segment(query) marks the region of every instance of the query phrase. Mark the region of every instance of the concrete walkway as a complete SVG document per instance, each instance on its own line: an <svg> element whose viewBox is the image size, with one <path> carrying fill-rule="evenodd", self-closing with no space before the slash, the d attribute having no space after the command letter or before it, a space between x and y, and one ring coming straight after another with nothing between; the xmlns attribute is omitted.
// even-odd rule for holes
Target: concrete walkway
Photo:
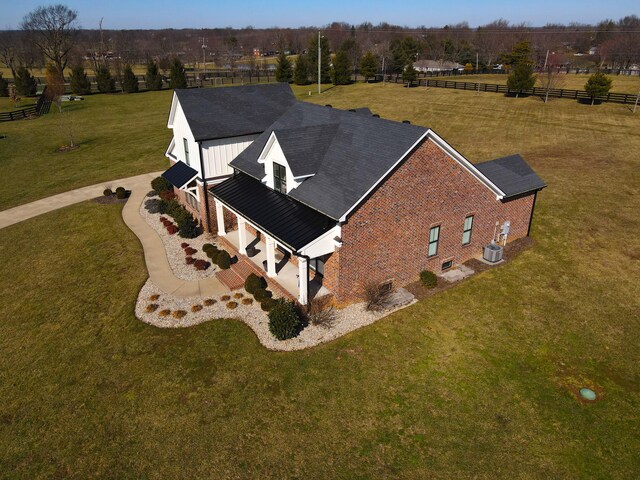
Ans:
<svg viewBox="0 0 640 480"><path fill-rule="evenodd" d="M146 184L146 189L145 193L150 190L150 181L163 172L154 172L126 178L108 181L62 193L22 205L5 210L0 212L0 229L34 217L49 212L77 203L95 198L101 196L106 185L111 185L114 191L116 187L122 186L130 191L133 185L141 185Z"/></svg>
<svg viewBox="0 0 640 480"><path fill-rule="evenodd" d="M140 179L137 183L133 184L130 188L132 192L130 197L123 209L122 214L124 222L140 240L143 247L146 264L150 279L156 286L167 294L178 298L195 297L211 297L230 293L229 289L213 275L209 278L189 281L177 278L173 273L169 264L163 242L158 234L140 215L140 207L150 189L149 180Z"/></svg>

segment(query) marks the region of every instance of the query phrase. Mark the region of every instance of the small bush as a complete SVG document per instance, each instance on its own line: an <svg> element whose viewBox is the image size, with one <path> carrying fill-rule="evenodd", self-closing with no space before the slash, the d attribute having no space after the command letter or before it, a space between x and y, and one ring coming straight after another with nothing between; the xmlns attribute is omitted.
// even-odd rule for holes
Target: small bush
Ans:
<svg viewBox="0 0 640 480"><path fill-rule="evenodd" d="M187 314L187 312L183 310L177 310L172 313L173 318L180 319L186 316Z"/></svg>
<svg viewBox="0 0 640 480"><path fill-rule="evenodd" d="M238 304L237 302L233 301L229 301L228 303L227 301L226 307L229 309L233 309L237 308Z"/></svg>
<svg viewBox="0 0 640 480"><path fill-rule="evenodd" d="M225 295L221 296L221 301L227 301L231 299L230 295Z"/></svg>
<svg viewBox="0 0 640 480"><path fill-rule="evenodd" d="M118 187L118 188L116 191L116 197L119 199L123 199L127 197L127 192L124 188L120 187Z"/></svg>
<svg viewBox="0 0 640 480"><path fill-rule="evenodd" d="M210 263L206 261L201 259L197 259L194 263L194 266L197 270L202 271L209 269Z"/></svg>
<svg viewBox="0 0 640 480"><path fill-rule="evenodd" d="M336 313L333 304L333 297L330 295L325 295L320 297L316 297L310 300L307 306L306 313L308 320L314 325L328 328L332 326L336 319Z"/></svg>
<svg viewBox="0 0 640 480"><path fill-rule="evenodd" d="M248 275L245 281L244 286L245 289L248 293L253 294L258 290L266 288L266 283L262 277L258 277L256 274L252 273Z"/></svg>
<svg viewBox="0 0 640 480"><path fill-rule="evenodd" d="M159 193L160 198L163 200L168 202L168 201L176 199L176 195L173 190L167 190Z"/></svg>
<svg viewBox="0 0 640 480"><path fill-rule="evenodd" d="M267 298L271 298L273 296L272 292L262 288L256 290L253 295L256 300L256 301L260 302L265 299Z"/></svg>
<svg viewBox="0 0 640 480"><path fill-rule="evenodd" d="M117 187L115 191L117 195L118 192L126 192L126 189L124 187L120 186L118 187Z"/></svg>
<svg viewBox="0 0 640 480"><path fill-rule="evenodd" d="M281 340L292 338L298 335L301 325L301 318L294 302L278 299L269 311L269 329L276 339Z"/></svg>
<svg viewBox="0 0 640 480"><path fill-rule="evenodd" d="M113 193L111 189L110 188L107 188L103 191L103 195L106 197L108 197L112 195Z"/></svg>
<svg viewBox="0 0 640 480"><path fill-rule="evenodd" d="M190 256L198 252L197 251L197 250L191 247L187 246L186 249L184 246L184 251L186 255Z"/></svg>
<svg viewBox="0 0 640 480"><path fill-rule="evenodd" d="M185 242L182 242L181 244L181 248L185 249L185 248L189 247L189 244Z"/></svg>
<svg viewBox="0 0 640 480"><path fill-rule="evenodd" d="M212 262L217 264L217 260L221 250L214 246L213 248L205 252L208 256L212 261Z"/></svg>
<svg viewBox="0 0 640 480"><path fill-rule="evenodd" d="M216 302L217 304L217 300L213 299L205 299L203 303L204 303L205 306L213 306Z"/></svg>
<svg viewBox="0 0 640 480"><path fill-rule="evenodd" d="M171 310L169 309L163 309L158 313L160 317L166 317L170 315L171 314Z"/></svg>
<svg viewBox="0 0 640 480"><path fill-rule="evenodd" d="M160 295L158 294L154 294L149 297L150 302L151 301L157 301L160 297Z"/></svg>
<svg viewBox="0 0 640 480"><path fill-rule="evenodd" d="M159 304L155 304L151 303L153 304L148 304L145 309L145 310L147 313L151 313L155 311L159 308Z"/></svg>
<svg viewBox="0 0 640 480"><path fill-rule="evenodd" d="M261 301L260 302L261 309L266 312L268 312L275 306L276 302L274 299L270 298L266 298Z"/></svg>
<svg viewBox="0 0 640 480"><path fill-rule="evenodd" d="M191 308L191 312L195 313L201 311L203 308L203 306L199 304L195 305L194 304Z"/></svg>
<svg viewBox="0 0 640 480"><path fill-rule="evenodd" d="M158 194L164 191L173 190L173 188L170 182L163 177L157 177L151 181L151 188Z"/></svg>
<svg viewBox="0 0 640 480"><path fill-rule="evenodd" d="M241 302L244 305L251 305L253 303L253 299L251 298L243 298Z"/></svg>
<svg viewBox="0 0 640 480"><path fill-rule="evenodd" d="M242 293L238 292L234 294L233 297L237 299L243 298L245 296Z"/></svg>
<svg viewBox="0 0 640 480"><path fill-rule="evenodd" d="M366 309L370 311L379 311L385 308L388 303L393 292L393 290L378 282L370 281L365 284L363 293L366 304Z"/></svg>
<svg viewBox="0 0 640 480"><path fill-rule="evenodd" d="M231 262L231 258L229 254L226 250L221 250L217 257L216 261L218 266L222 269L225 270L230 268Z"/></svg>
<svg viewBox="0 0 640 480"><path fill-rule="evenodd" d="M153 199L147 199L145 202L145 209L150 213L154 214L159 213L163 213L161 212L162 206L162 201L156 198L151 198Z"/></svg>
<svg viewBox="0 0 640 480"><path fill-rule="evenodd" d="M202 246L202 251L206 253L207 253L211 250L215 249L216 248L213 244L209 243L207 243Z"/></svg>
<svg viewBox="0 0 640 480"><path fill-rule="evenodd" d="M420 279L423 286L427 288L433 288L437 286L438 279L437 278L436 274L430 271L426 270L425 270L420 273Z"/></svg>
<svg viewBox="0 0 640 480"><path fill-rule="evenodd" d="M166 227L166 228L169 235L173 235L177 233L178 232L178 228L175 225L171 224Z"/></svg>
<svg viewBox="0 0 640 480"><path fill-rule="evenodd" d="M185 260L187 265L193 265L195 262L197 260L190 256L187 256Z"/></svg>
<svg viewBox="0 0 640 480"><path fill-rule="evenodd" d="M200 234L200 230L198 224L193 218L190 214L189 217L184 218L180 221L176 220L178 223L179 231L179 235L183 238L195 238Z"/></svg>

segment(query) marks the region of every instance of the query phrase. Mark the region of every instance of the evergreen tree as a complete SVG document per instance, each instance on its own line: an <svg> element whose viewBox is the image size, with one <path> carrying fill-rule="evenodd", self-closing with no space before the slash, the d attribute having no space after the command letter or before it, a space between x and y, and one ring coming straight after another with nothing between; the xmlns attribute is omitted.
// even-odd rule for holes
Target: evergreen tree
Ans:
<svg viewBox="0 0 640 480"><path fill-rule="evenodd" d="M293 78L293 71L291 62L285 54L281 53L278 57L277 61L277 65L275 73L276 79L279 82L285 82L290 83Z"/></svg>
<svg viewBox="0 0 640 480"><path fill-rule="evenodd" d="M7 80L3 78L3 75L1 71L0 73L0 97L8 97L9 95L8 86L8 82Z"/></svg>
<svg viewBox="0 0 640 480"><path fill-rule="evenodd" d="M533 52L531 45L529 41L522 41L517 43L516 43L509 54L503 56L504 63L506 63L514 68L520 64L526 64L531 65L532 61L531 59Z"/></svg>
<svg viewBox="0 0 640 480"><path fill-rule="evenodd" d="M585 91L590 94L591 98L591 103L593 106L596 97L606 95L610 90L612 86L612 79L601 72L597 72L590 76L587 82L584 87Z"/></svg>
<svg viewBox="0 0 640 480"><path fill-rule="evenodd" d="M125 92L130 93L134 93L138 92L139 87L138 80L129 64L124 66L123 79L123 87Z"/></svg>
<svg viewBox="0 0 640 480"><path fill-rule="evenodd" d="M412 37L408 36L401 39L396 39L392 41L390 46L391 52L391 63L392 71L396 73L400 73L404 71L406 66L410 63L413 63L420 48L419 44Z"/></svg>
<svg viewBox="0 0 640 480"><path fill-rule="evenodd" d="M516 97L517 99L521 91L530 89L534 86L536 79L531 65L527 63L519 63L513 69L507 80L508 89L516 91Z"/></svg>
<svg viewBox="0 0 640 480"><path fill-rule="evenodd" d="M320 75L321 83L330 83L331 80L330 75L330 55L329 42L326 37L322 36L320 40L321 60L321 73ZM318 71L317 67L318 63L318 39L317 35L313 35L310 41L308 50L309 68L312 80L317 83L318 79Z"/></svg>
<svg viewBox="0 0 640 480"><path fill-rule="evenodd" d="M96 80L98 91L102 93L109 93L115 91L115 79L111 75L109 69L105 66L100 66L96 72Z"/></svg>
<svg viewBox="0 0 640 480"><path fill-rule="evenodd" d="M147 64L147 72L145 76L145 85L148 90L160 90L162 87L162 77L159 72L158 65L154 61L150 59Z"/></svg>
<svg viewBox="0 0 640 480"><path fill-rule="evenodd" d="M187 88L187 80L184 66L178 58L174 58L170 71L170 83L169 87L175 89L183 89Z"/></svg>
<svg viewBox="0 0 640 480"><path fill-rule="evenodd" d="M91 94L91 84L84 69L81 65L77 65L72 68L70 78L70 84L72 93L82 95Z"/></svg>
<svg viewBox="0 0 640 480"><path fill-rule="evenodd" d="M16 70L16 75L14 79L15 87L18 94L25 96L35 95L37 91L37 82L25 66L21 66Z"/></svg>
<svg viewBox="0 0 640 480"><path fill-rule="evenodd" d="M376 58L373 53L369 51L362 57L360 64L360 72L365 78L365 82L367 82L369 78L375 77L378 69L378 62Z"/></svg>
<svg viewBox="0 0 640 480"><path fill-rule="evenodd" d="M295 84L300 85L308 85L309 83L310 68L308 56L302 54L298 56L295 66L294 73L294 80Z"/></svg>
<svg viewBox="0 0 640 480"><path fill-rule="evenodd" d="M412 83L416 78L417 76L417 72L414 67L413 63L409 63L404 69L402 72L402 76L403 82L406 82L408 87L411 87Z"/></svg>
<svg viewBox="0 0 640 480"><path fill-rule="evenodd" d="M349 59L347 54L344 50L340 49L337 53L335 57L333 62L332 75L332 80L334 85L344 85L349 84L351 80L350 75L350 68Z"/></svg>

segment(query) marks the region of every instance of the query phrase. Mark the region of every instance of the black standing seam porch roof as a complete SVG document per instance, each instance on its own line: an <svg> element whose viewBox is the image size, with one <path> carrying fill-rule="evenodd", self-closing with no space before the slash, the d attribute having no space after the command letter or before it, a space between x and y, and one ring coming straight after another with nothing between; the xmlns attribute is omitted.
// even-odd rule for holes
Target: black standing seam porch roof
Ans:
<svg viewBox="0 0 640 480"><path fill-rule="evenodd" d="M250 222L274 237L279 242L295 251L297 251L335 226L336 221L284 194L274 191L250 176L243 173L239 173L221 183L210 188L209 192L229 208L246 218Z"/></svg>
<svg viewBox="0 0 640 480"><path fill-rule="evenodd" d="M176 187L180 189L181 188L195 177L199 173L195 170L182 161L178 161L161 175L163 177Z"/></svg>

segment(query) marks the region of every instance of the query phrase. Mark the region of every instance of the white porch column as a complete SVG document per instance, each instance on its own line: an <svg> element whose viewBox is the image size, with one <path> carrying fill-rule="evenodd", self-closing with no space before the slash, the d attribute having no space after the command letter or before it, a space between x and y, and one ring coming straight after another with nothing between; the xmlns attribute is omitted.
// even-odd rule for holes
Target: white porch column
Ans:
<svg viewBox="0 0 640 480"><path fill-rule="evenodd" d="M239 244L239 253L246 256L247 236L246 225L246 221L242 216L237 215L238 232Z"/></svg>
<svg viewBox="0 0 640 480"><path fill-rule="evenodd" d="M218 235L223 236L227 235L226 234L224 223L224 221L223 204L217 199L215 199L216 214L218 227Z"/></svg>
<svg viewBox="0 0 640 480"><path fill-rule="evenodd" d="M276 277L276 269L275 264L276 266L275 257L275 242L273 238L265 234L266 245L267 267L267 277Z"/></svg>
<svg viewBox="0 0 640 480"><path fill-rule="evenodd" d="M298 278L299 286L299 297L298 299L300 304L306 305L308 301L308 267L307 269L308 262L305 257L298 257L299 274Z"/></svg>

